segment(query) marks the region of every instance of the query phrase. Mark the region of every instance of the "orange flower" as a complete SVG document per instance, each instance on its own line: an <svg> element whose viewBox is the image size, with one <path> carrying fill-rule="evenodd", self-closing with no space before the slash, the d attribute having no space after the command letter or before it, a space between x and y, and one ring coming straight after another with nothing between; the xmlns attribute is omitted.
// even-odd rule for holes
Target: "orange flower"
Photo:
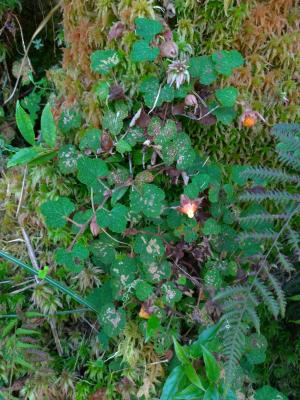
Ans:
<svg viewBox="0 0 300 400"><path fill-rule="evenodd" d="M202 198L200 199L193 200L189 199L186 195L181 195L180 199L180 203L181 205L178 209L180 212L186 215L190 218L193 218L196 212L197 211L202 200Z"/></svg>
<svg viewBox="0 0 300 400"><path fill-rule="evenodd" d="M150 314L145 310L143 306L142 305L139 313L139 317L144 319L148 319L150 318Z"/></svg>
<svg viewBox="0 0 300 400"><path fill-rule="evenodd" d="M249 128L253 127L256 123L257 122L257 118L253 116L248 115L250 116L245 116L245 117L242 122L243 126Z"/></svg>

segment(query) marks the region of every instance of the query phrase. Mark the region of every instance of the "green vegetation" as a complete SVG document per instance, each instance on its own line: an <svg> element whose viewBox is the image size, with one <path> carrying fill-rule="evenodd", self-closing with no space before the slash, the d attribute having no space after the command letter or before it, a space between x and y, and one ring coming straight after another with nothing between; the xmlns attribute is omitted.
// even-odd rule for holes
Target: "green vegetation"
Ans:
<svg viewBox="0 0 300 400"><path fill-rule="evenodd" d="M278 0L237 2L224 0L151 1L137 0L63 0L54 7L46 2L38 12L41 21L35 26L23 26L30 0L21 2L7 1L0 8L0 34L4 37L0 71L3 87L0 112L0 340L0 398L8 399L197 400L298 399L300 386L297 376L299 346L298 325L300 235L298 231L300 210L300 132L297 81L298 54L296 45L299 8L295 2ZM51 66L44 56L51 52L54 56Z"/></svg>

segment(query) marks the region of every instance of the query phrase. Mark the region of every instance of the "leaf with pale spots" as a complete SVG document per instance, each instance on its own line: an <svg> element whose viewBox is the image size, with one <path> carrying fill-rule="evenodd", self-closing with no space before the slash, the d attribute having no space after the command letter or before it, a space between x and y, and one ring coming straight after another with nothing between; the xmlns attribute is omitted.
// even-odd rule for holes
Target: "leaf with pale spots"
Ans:
<svg viewBox="0 0 300 400"><path fill-rule="evenodd" d="M118 64L120 60L117 52L113 50L95 50L91 55L91 70L95 72L103 75L107 75L111 70L114 67Z"/></svg>
<svg viewBox="0 0 300 400"><path fill-rule="evenodd" d="M123 330L125 326L126 320L126 315L124 310L120 308L117 309L113 304L107 304L102 307L100 311L99 320L104 331L107 336L112 337L118 336Z"/></svg>
<svg viewBox="0 0 300 400"><path fill-rule="evenodd" d="M147 264L143 264L141 268L141 272L142 278L151 283L158 283L162 281L162 280L169 279L171 274L171 264L167 261L153 261L153 260Z"/></svg>
<svg viewBox="0 0 300 400"><path fill-rule="evenodd" d="M94 128L91 128L86 131L80 142L79 146L80 150L92 150L95 154L100 147L100 141L102 133L102 131L98 129Z"/></svg>
<svg viewBox="0 0 300 400"><path fill-rule="evenodd" d="M173 282L167 282L162 285L163 300L165 303L166 304L170 306L174 306L175 304L181 300L182 296L182 292L178 289L176 287Z"/></svg>
<svg viewBox="0 0 300 400"><path fill-rule="evenodd" d="M114 278L116 278L123 287L128 285L133 282L136 276L137 270L137 264L136 259L132 258L130 258L126 256L127 257L120 260L115 260L111 267L111 273Z"/></svg>
<svg viewBox="0 0 300 400"><path fill-rule="evenodd" d="M147 264L152 262L160 258L164 255L165 251L164 243L160 237L151 235L150 231L149 234L139 234L136 238L134 244L134 248L135 252L139 254L142 261Z"/></svg>
<svg viewBox="0 0 300 400"><path fill-rule="evenodd" d="M60 170L63 174L67 174L74 173L77 169L77 164L78 160L81 156L81 155L73 145L65 145L59 150L58 157L58 166Z"/></svg>
<svg viewBox="0 0 300 400"><path fill-rule="evenodd" d="M140 190L135 189L130 193L131 209L135 213L143 213L146 217L153 218L159 217L163 210L163 202L165 198L165 192L157 186L153 184L145 184L138 189Z"/></svg>

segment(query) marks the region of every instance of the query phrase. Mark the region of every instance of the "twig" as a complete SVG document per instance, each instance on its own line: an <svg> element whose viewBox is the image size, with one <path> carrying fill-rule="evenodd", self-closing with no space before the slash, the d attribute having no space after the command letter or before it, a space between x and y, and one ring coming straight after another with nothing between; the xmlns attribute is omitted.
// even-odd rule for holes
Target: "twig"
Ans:
<svg viewBox="0 0 300 400"><path fill-rule="evenodd" d="M16 217L18 217L19 212L23 201L23 197L25 186L26 179L28 168L26 164L25 168L22 182L22 187L19 201L16 213Z"/></svg>

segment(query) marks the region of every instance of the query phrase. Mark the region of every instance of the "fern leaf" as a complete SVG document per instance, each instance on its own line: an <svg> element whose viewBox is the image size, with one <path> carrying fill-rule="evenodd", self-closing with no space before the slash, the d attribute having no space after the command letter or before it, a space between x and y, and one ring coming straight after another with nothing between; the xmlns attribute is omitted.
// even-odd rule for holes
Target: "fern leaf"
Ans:
<svg viewBox="0 0 300 400"><path fill-rule="evenodd" d="M255 328L258 334L259 332L260 334L260 319L257 312L256 311L254 307L248 307L246 311L246 313L248 316L250 320Z"/></svg>
<svg viewBox="0 0 300 400"><path fill-rule="evenodd" d="M240 174L249 179L254 179L259 178L268 182L273 183L295 183L298 187L300 184L300 177L297 175L289 174L283 170L267 168L263 167L248 167L240 173Z"/></svg>
<svg viewBox="0 0 300 400"><path fill-rule="evenodd" d="M286 302L285 295L282 289L280 284L273 274L271 274L266 268L265 272L267 273L269 283L272 288L276 294L278 301L281 316L284 317L286 308Z"/></svg>
<svg viewBox="0 0 300 400"><path fill-rule="evenodd" d="M298 261L300 261L300 238L298 233L293 229L289 226L287 229L287 237L288 243L294 251L295 254Z"/></svg>
<svg viewBox="0 0 300 400"><path fill-rule="evenodd" d="M296 202L300 202L300 195L298 194L292 194L286 191L274 190L268 190L263 189L259 190L249 190L243 193L238 197L242 201L247 201L260 203L266 200L271 200L278 203L294 201Z"/></svg>
<svg viewBox="0 0 300 400"><path fill-rule="evenodd" d="M260 243L266 240L271 240L275 239L277 235L276 232L272 231L267 231L265 232L260 232L262 233L256 232L243 232L239 233L238 238L239 241L244 241L253 240Z"/></svg>
<svg viewBox="0 0 300 400"><path fill-rule="evenodd" d="M275 318L276 320L279 314L279 307L273 295L267 286L258 278L256 278L253 283L253 285L257 292L260 296L262 298L263 302L268 308Z"/></svg>

